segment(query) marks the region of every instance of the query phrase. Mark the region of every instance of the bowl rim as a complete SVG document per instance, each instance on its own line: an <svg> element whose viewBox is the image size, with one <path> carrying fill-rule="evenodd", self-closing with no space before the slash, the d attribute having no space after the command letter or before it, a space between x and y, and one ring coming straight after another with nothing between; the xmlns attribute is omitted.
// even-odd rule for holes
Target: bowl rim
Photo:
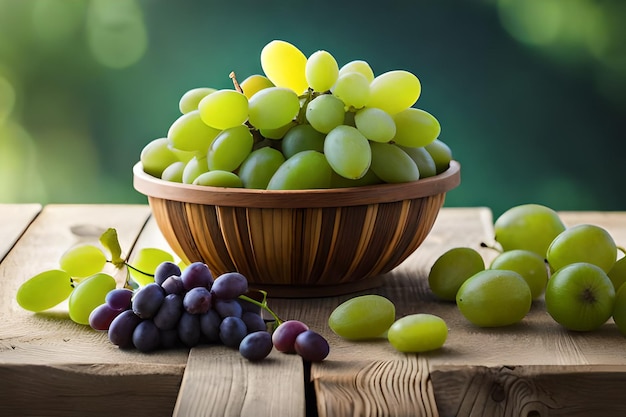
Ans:
<svg viewBox="0 0 626 417"><path fill-rule="evenodd" d="M270 190L206 186L173 182L154 177L144 171L140 161L133 166L133 186L139 192L149 197L205 205L257 208L303 208L342 207L394 202L427 197L447 192L460 184L460 162L451 160L448 169L437 175L410 182L390 184L389 183L354 187L323 189L289 190Z"/></svg>

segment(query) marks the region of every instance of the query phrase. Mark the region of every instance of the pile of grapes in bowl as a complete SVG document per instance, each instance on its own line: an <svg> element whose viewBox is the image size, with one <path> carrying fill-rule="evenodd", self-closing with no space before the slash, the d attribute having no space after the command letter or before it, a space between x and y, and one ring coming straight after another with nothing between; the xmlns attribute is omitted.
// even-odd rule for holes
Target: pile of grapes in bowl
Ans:
<svg viewBox="0 0 626 417"><path fill-rule="evenodd" d="M145 146L134 169L134 189L147 196L155 220L171 248L187 263L205 262L216 275L236 271L246 276L253 287L271 291L272 296L312 297L352 292L380 285L382 275L396 267L418 248L431 230L448 191L460 184L460 164L452 158L451 148L440 138L441 126L433 114L414 106L422 92L419 78L407 70L392 70L376 75L366 60L354 60L340 66L330 52L319 50L307 56L291 43L275 39L263 47L260 57L263 74L253 74L239 82L235 73L228 74L234 87L226 89L197 87L182 94L179 104L181 115L172 123L165 137L154 139Z"/></svg>

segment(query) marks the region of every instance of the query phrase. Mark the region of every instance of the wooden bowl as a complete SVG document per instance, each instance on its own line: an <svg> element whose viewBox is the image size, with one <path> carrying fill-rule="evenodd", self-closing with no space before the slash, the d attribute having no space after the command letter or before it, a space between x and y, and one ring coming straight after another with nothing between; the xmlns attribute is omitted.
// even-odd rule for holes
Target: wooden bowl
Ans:
<svg viewBox="0 0 626 417"><path fill-rule="evenodd" d="M134 166L134 188L147 196L154 218L172 250L186 262L204 261L215 275L237 270L247 277L251 287L267 290L270 297L315 297L343 294L375 287L382 283L381 275L395 268L420 246L430 231L444 202L445 193L460 184L460 165L453 160L448 170L436 176L408 183L329 189L275 191L201 186L164 181L145 173L140 162Z"/></svg>

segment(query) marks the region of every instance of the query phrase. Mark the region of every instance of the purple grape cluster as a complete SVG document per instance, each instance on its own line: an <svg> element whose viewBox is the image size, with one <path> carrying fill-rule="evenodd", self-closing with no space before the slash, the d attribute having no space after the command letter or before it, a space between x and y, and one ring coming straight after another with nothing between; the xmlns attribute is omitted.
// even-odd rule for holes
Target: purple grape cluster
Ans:
<svg viewBox="0 0 626 417"><path fill-rule="evenodd" d="M328 342L320 335L312 331L303 323L293 320L281 323L273 333L268 332L267 324L262 315L262 305L243 297L248 291L247 278L236 272L224 273L215 279L207 265L201 262L192 263L182 271L174 262L162 262L155 271L154 281L134 291L124 288L114 289L107 294L105 303L93 310L89 318L90 327L108 332L109 341L123 349L135 348L143 352L172 348L181 346L192 347L202 344L221 344L238 350L244 358L254 361L267 357L275 346L280 352L300 354L307 361L321 361L329 354Z"/></svg>

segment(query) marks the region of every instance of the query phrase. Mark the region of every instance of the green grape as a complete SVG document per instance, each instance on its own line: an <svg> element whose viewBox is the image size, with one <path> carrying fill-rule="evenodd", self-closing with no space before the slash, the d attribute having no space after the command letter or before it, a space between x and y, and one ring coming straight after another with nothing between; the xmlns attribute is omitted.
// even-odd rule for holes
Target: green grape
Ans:
<svg viewBox="0 0 626 417"><path fill-rule="evenodd" d="M417 353L435 350L440 348L445 344L448 334L448 328L446 323L442 318L432 314L419 313L406 316L399 319L390 326L388 333L388 340L393 347L400 352L411 353Z"/></svg>
<svg viewBox="0 0 626 417"><path fill-rule="evenodd" d="M234 173L229 171L219 170L211 170L213 171L206 172L200 175L194 179L193 184L198 185L219 187L223 187L240 188L244 186L240 178Z"/></svg>
<svg viewBox="0 0 626 417"><path fill-rule="evenodd" d="M440 125L437 119L429 113L423 110L415 108L408 108L392 116L396 127L396 133L393 139L396 144L411 147L420 147L425 146L437 139L441 131Z"/></svg>
<svg viewBox="0 0 626 417"><path fill-rule="evenodd" d="M456 298L457 306L464 317L473 324L480 327L497 327L511 325L522 320L531 309L532 299L530 288L522 276L515 271L486 269L474 275L465 281L457 293Z"/></svg>
<svg viewBox="0 0 626 417"><path fill-rule="evenodd" d="M206 157L201 157L195 156L189 161L188 161L183 170L182 177L182 182L186 184L190 184L201 174L209 170L208 166L208 162Z"/></svg>
<svg viewBox="0 0 626 417"><path fill-rule="evenodd" d="M310 124L304 124L300 125L297 125L287 131L282 141L282 151L285 157L288 158L299 152L306 150L314 150L319 152L323 152L325 135L322 133L317 131Z"/></svg>
<svg viewBox="0 0 626 417"><path fill-rule="evenodd" d="M215 92L207 96L200 101L198 107L202 121L212 128L222 130L234 127L243 124L248 118L248 99L244 94L234 90L224 89Z"/></svg>
<svg viewBox="0 0 626 417"><path fill-rule="evenodd" d="M40 273L32 277L23 283L18 289L16 296L17 303L23 308L30 311L37 312L44 311L57 305L69 297L73 289L71 276L66 271L60 270L48 270Z"/></svg>
<svg viewBox="0 0 626 417"><path fill-rule="evenodd" d="M191 89L184 93L179 102L179 108L182 115L191 111L198 110L198 106L201 100L208 95L218 91L214 88L203 87Z"/></svg>
<svg viewBox="0 0 626 417"><path fill-rule="evenodd" d="M370 168L361 178L355 179L349 179L342 176L333 171L331 181L331 188L343 188L365 186L370 185L374 185L384 183L375 175Z"/></svg>
<svg viewBox="0 0 626 417"><path fill-rule="evenodd" d="M271 178L285 160L285 155L276 149L267 146L255 150L244 160L239 169L238 174L244 187L252 189L266 189Z"/></svg>
<svg viewBox="0 0 626 417"><path fill-rule="evenodd" d="M298 124L294 121L290 121L289 123L285 125L278 128L272 129L260 129L259 131L263 137L270 139L278 140L283 138L288 131L292 128Z"/></svg>
<svg viewBox="0 0 626 417"><path fill-rule="evenodd" d="M322 133L328 133L336 127L342 125L345 117L345 110L343 102L339 99L329 94L324 94L319 96L318 96L309 102L306 108L306 119L316 130Z"/></svg>
<svg viewBox="0 0 626 417"><path fill-rule="evenodd" d="M407 71L401 70L394 70L382 74L376 77L370 84L370 93L366 106L379 108L392 115L400 112L410 107L416 102L420 95L421 91L421 85L419 79L413 74Z"/></svg>
<svg viewBox="0 0 626 417"><path fill-rule="evenodd" d="M388 142L393 139L396 133L396 127L393 118L388 114L382 110L375 108L364 108L359 110L355 114L355 124L357 129L368 139L372 141L384 143Z"/></svg>
<svg viewBox="0 0 626 417"><path fill-rule="evenodd" d="M622 285L616 292L614 300L614 307L612 315L614 322L620 333L624 336L626 336L626 286Z"/></svg>
<svg viewBox="0 0 626 417"><path fill-rule="evenodd" d="M240 85L244 95L249 99L255 94L259 91L263 89L275 86L268 78L262 75L258 74L253 74L245 79Z"/></svg>
<svg viewBox="0 0 626 417"><path fill-rule="evenodd" d="M75 278L83 278L102 271L107 261L105 253L98 247L91 244L79 244L69 249L60 256L59 263L60 268Z"/></svg>
<svg viewBox="0 0 626 417"><path fill-rule="evenodd" d="M332 331L343 338L351 340L363 340L377 338L383 336L395 320L395 306L390 300L382 296L373 294L353 297L342 303L333 310L328 320L328 325Z"/></svg>
<svg viewBox="0 0 626 417"><path fill-rule="evenodd" d="M297 95L291 90L287 88L275 87L269 87L259 91L249 99L249 123L258 129L275 129L283 127L292 121L297 115L300 109L300 103Z"/></svg>
<svg viewBox="0 0 626 417"><path fill-rule="evenodd" d="M525 204L510 208L500 215L496 220L494 224L495 234L495 239L501 246L504 252L515 249L523 249L532 251L536 253L541 257L545 257L550 244L561 232L565 230L565 226L557 213L553 210L545 206L536 204Z"/></svg>
<svg viewBox="0 0 626 417"><path fill-rule="evenodd" d="M447 251L438 258L432 266L428 276L429 286L431 290L438 298L448 301L455 301L458 290L465 281L477 273L484 270L485 266L483 258L477 251L472 248L466 247L456 247Z"/></svg>
<svg viewBox="0 0 626 417"><path fill-rule="evenodd" d="M143 147L140 155L140 159L144 172L155 177L160 178L164 169L171 164L178 161L178 156L174 153L169 145L167 138L161 138L153 140Z"/></svg>
<svg viewBox="0 0 626 417"><path fill-rule="evenodd" d="M346 107L351 107L355 109L359 109L365 106L369 97L369 85L370 83L364 75L358 72L347 72L341 75L340 75L335 84L332 86L331 91L334 96L342 100Z"/></svg>
<svg viewBox="0 0 626 417"><path fill-rule="evenodd" d="M504 252L494 258L489 269L494 269L509 270L517 272L525 279L528 284L531 291L531 295L533 299L537 299L544 292L548 279L548 269L544 258L532 251L520 249L517 249Z"/></svg>
<svg viewBox="0 0 626 417"><path fill-rule="evenodd" d="M307 59L305 55L296 47L292 44L281 40L273 40L263 47L260 58L263 71L269 80L278 87L283 87L291 89L297 94L301 94L308 90L308 85L305 74L305 70Z"/></svg>
<svg viewBox="0 0 626 417"><path fill-rule="evenodd" d="M435 176L437 173L437 168L435 162L433 158L424 147L409 147L399 146L403 151L407 153L416 164L418 168L420 174L420 178L425 178Z"/></svg>
<svg viewBox="0 0 626 417"><path fill-rule="evenodd" d="M332 170L324 154L311 150L298 153L285 161L278 169L269 181L267 189L272 190L318 189L330 188L331 174Z"/></svg>
<svg viewBox="0 0 626 417"><path fill-rule="evenodd" d="M168 252L158 248L142 248L137 251L130 263L129 272L131 278L140 286L144 286L154 281L153 275L158 265L159 265L163 262L174 262L173 256Z"/></svg>
<svg viewBox="0 0 626 417"><path fill-rule="evenodd" d="M609 270L608 275L612 282L616 290L617 291L626 281L626 257L623 257L616 261L613 267Z"/></svg>
<svg viewBox="0 0 626 417"><path fill-rule="evenodd" d="M380 179L387 183L398 183L414 181L419 179L419 171L414 161L404 151L394 144L386 143L370 142L371 154L371 168Z"/></svg>
<svg viewBox="0 0 626 417"><path fill-rule="evenodd" d="M312 90L319 92L324 92L329 90L334 84L337 79L339 70L337 62L333 56L328 52L323 50L319 50L310 55L306 63L305 70L305 74L308 85Z"/></svg>
<svg viewBox="0 0 626 417"><path fill-rule="evenodd" d="M178 161L184 162L188 162L191 158L197 154L196 151L183 151L175 148L170 144L168 144L168 146L172 152L176 155Z"/></svg>
<svg viewBox="0 0 626 417"><path fill-rule="evenodd" d="M370 66L366 61L360 60L355 60L347 63L340 68L339 73L339 77L347 73L357 72L364 76L368 82L368 84L374 80L374 74Z"/></svg>
<svg viewBox="0 0 626 417"><path fill-rule="evenodd" d="M371 151L368 141L356 128L350 126L340 125L330 131L326 137L324 144L324 153L328 161L334 172L349 179L357 179L362 177L368 170L370 166L372 158Z"/></svg>
<svg viewBox="0 0 626 417"><path fill-rule="evenodd" d="M349 126L356 127L355 118L355 111L351 110L349 110L345 112L345 115L343 124Z"/></svg>
<svg viewBox="0 0 626 417"><path fill-rule="evenodd" d="M546 258L551 268L556 271L569 264L580 262L586 262L596 265L601 268L604 272L608 272L614 265L617 259L617 247L611 235L603 228L595 225L587 224L580 224L569 228L560 233L552 242L547 250Z"/></svg>
<svg viewBox="0 0 626 417"><path fill-rule="evenodd" d="M161 175L161 179L168 181L182 183L183 181L183 173L186 163L181 161L179 161L171 164L163 170Z"/></svg>
<svg viewBox="0 0 626 417"><path fill-rule="evenodd" d="M243 125L240 125L223 130L214 140L209 147L207 158L207 165L209 170L217 170L232 171L236 170L243 161L249 155L252 150L254 140L252 134L247 126Z"/></svg>
<svg viewBox="0 0 626 417"><path fill-rule="evenodd" d="M193 151L206 152L211 142L220 131L207 125L202 121L199 110L195 110L184 114L177 119L170 127L168 131L167 138L172 147L184 151Z"/></svg>
<svg viewBox="0 0 626 417"><path fill-rule="evenodd" d="M70 319L79 324L89 325L89 316L94 309L105 302L106 295L112 290L116 288L116 284L115 280L111 275L104 273L97 273L80 282L74 289L69 297L68 304L69 315Z"/></svg>
<svg viewBox="0 0 626 417"><path fill-rule="evenodd" d="M437 175L447 170L452 159L452 153L450 147L445 143L438 139L436 139L424 147L429 153L433 159L436 165Z"/></svg>

